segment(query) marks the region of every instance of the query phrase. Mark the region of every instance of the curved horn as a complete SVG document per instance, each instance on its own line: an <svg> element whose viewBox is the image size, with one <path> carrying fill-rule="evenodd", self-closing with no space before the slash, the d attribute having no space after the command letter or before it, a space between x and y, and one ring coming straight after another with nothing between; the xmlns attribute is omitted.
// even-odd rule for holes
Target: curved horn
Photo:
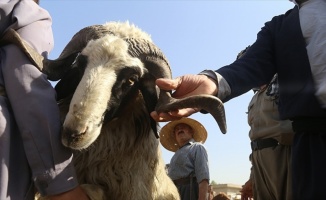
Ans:
<svg viewBox="0 0 326 200"><path fill-rule="evenodd" d="M128 53L132 56L138 58L144 63L146 68L150 74L154 76L156 79L159 78L171 78L172 76L170 67L168 62L166 58L160 49L155 45L151 42L147 40L141 39L128 38L126 40L129 45Z"/></svg>
<svg viewBox="0 0 326 200"><path fill-rule="evenodd" d="M213 116L219 127L222 133L225 134L227 131L226 119L225 114L224 105L222 101L218 98L214 96L210 95L197 95L188 97L181 99L176 99L170 96L171 95L160 94L160 100L156 107L156 110L158 113L163 112L167 112L180 109L187 108L197 108L201 110L204 110L208 112Z"/></svg>
<svg viewBox="0 0 326 200"><path fill-rule="evenodd" d="M94 26L89 26L82 29L76 33L65 47L59 57L60 58L66 57L73 53L80 52L84 49L90 40L98 39L108 34L113 34L112 32L108 30L102 25L92 25Z"/></svg>

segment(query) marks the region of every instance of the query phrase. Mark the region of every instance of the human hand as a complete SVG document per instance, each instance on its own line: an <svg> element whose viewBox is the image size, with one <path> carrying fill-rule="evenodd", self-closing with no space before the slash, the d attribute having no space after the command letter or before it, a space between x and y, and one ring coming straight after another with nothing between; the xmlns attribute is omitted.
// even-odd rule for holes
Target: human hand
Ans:
<svg viewBox="0 0 326 200"><path fill-rule="evenodd" d="M156 80L156 83L159 88L165 90L174 90L172 97L178 99L195 95L203 94L212 95L217 95L217 87L216 83L205 75L185 75L174 79L165 79L161 78ZM155 111L152 112L151 115L154 120L161 122L165 121L169 121L179 119L182 117L187 117L201 110L197 108L185 108L165 113L158 113Z"/></svg>
<svg viewBox="0 0 326 200"><path fill-rule="evenodd" d="M250 179L242 186L242 190L240 190L241 194L241 200L251 200L253 197L253 187L251 179Z"/></svg>

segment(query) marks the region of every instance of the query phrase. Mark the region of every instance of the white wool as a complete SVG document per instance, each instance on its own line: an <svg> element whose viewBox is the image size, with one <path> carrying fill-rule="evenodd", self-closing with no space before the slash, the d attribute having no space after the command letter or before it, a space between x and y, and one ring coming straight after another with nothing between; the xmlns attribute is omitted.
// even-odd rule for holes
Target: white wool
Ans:
<svg viewBox="0 0 326 200"><path fill-rule="evenodd" d="M147 33L143 31L139 28L133 24L131 24L127 21L125 22L108 22L105 24L104 25L107 29L113 32L119 37L123 39L128 38L140 38L152 42L151 36Z"/></svg>

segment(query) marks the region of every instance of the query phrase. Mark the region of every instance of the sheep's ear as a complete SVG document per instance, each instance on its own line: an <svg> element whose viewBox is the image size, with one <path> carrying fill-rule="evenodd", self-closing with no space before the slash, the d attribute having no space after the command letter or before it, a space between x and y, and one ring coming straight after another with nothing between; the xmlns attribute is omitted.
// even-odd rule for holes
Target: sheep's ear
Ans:
<svg viewBox="0 0 326 200"><path fill-rule="evenodd" d="M156 89L155 79L160 78L171 78L171 71L167 60L164 55L158 47L151 42L143 39L128 38L126 40L129 45L128 52L131 56L136 57L143 62L146 69L147 73L142 79L144 78L143 82L141 85L141 89L146 105L148 111L150 116L150 112L154 110L157 103L158 95L158 91ZM157 122L154 121L152 117L150 117L151 120L151 127L154 132L157 139L159 136L157 132Z"/></svg>
<svg viewBox="0 0 326 200"><path fill-rule="evenodd" d="M67 67L68 72L67 70L64 74L58 83L56 84L55 89L57 93L57 100L60 100L70 96L74 93L79 83L83 76L85 69L87 65L87 57L82 55L76 59L76 61L70 66L72 67Z"/></svg>
<svg viewBox="0 0 326 200"><path fill-rule="evenodd" d="M79 52L74 52L76 53L73 53L64 58L61 58L54 60L45 59L43 62L43 68L42 72L47 75L49 80L54 81L56 81L60 79L65 76L66 73L71 69L74 62L79 54Z"/></svg>
<svg viewBox="0 0 326 200"><path fill-rule="evenodd" d="M151 112L154 111L155 107L156 106L158 97L155 84L155 80L149 73L148 76L150 78L144 77L143 76L142 81L140 85L140 91L141 91L146 108L151 121L150 120L151 127L157 139L159 136L157 129L157 123L150 115Z"/></svg>
<svg viewBox="0 0 326 200"><path fill-rule="evenodd" d="M69 70L61 80L55 85L55 89L57 93L57 99L58 101L67 97L73 95L81 79L80 77L79 70L80 69L74 68L70 70Z"/></svg>

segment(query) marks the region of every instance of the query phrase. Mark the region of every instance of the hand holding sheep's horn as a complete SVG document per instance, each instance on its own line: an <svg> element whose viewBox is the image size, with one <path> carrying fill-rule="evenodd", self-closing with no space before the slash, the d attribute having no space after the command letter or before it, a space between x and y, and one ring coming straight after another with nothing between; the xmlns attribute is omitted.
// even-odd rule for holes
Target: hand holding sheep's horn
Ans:
<svg viewBox="0 0 326 200"><path fill-rule="evenodd" d="M182 117L187 117L201 110L204 110L210 113L215 119L219 126L222 133L226 133L226 122L224 108L223 104L217 97L213 96L216 95L218 90L217 84L211 79L204 75L186 75L173 79L157 79L156 82L157 86L162 90L171 91L169 90L174 90L172 97L168 97L164 96L164 98L170 98L168 99L164 99L158 102L155 111L152 112L151 115L154 120L161 122L174 120L178 119ZM160 95L160 99L162 98Z"/></svg>

